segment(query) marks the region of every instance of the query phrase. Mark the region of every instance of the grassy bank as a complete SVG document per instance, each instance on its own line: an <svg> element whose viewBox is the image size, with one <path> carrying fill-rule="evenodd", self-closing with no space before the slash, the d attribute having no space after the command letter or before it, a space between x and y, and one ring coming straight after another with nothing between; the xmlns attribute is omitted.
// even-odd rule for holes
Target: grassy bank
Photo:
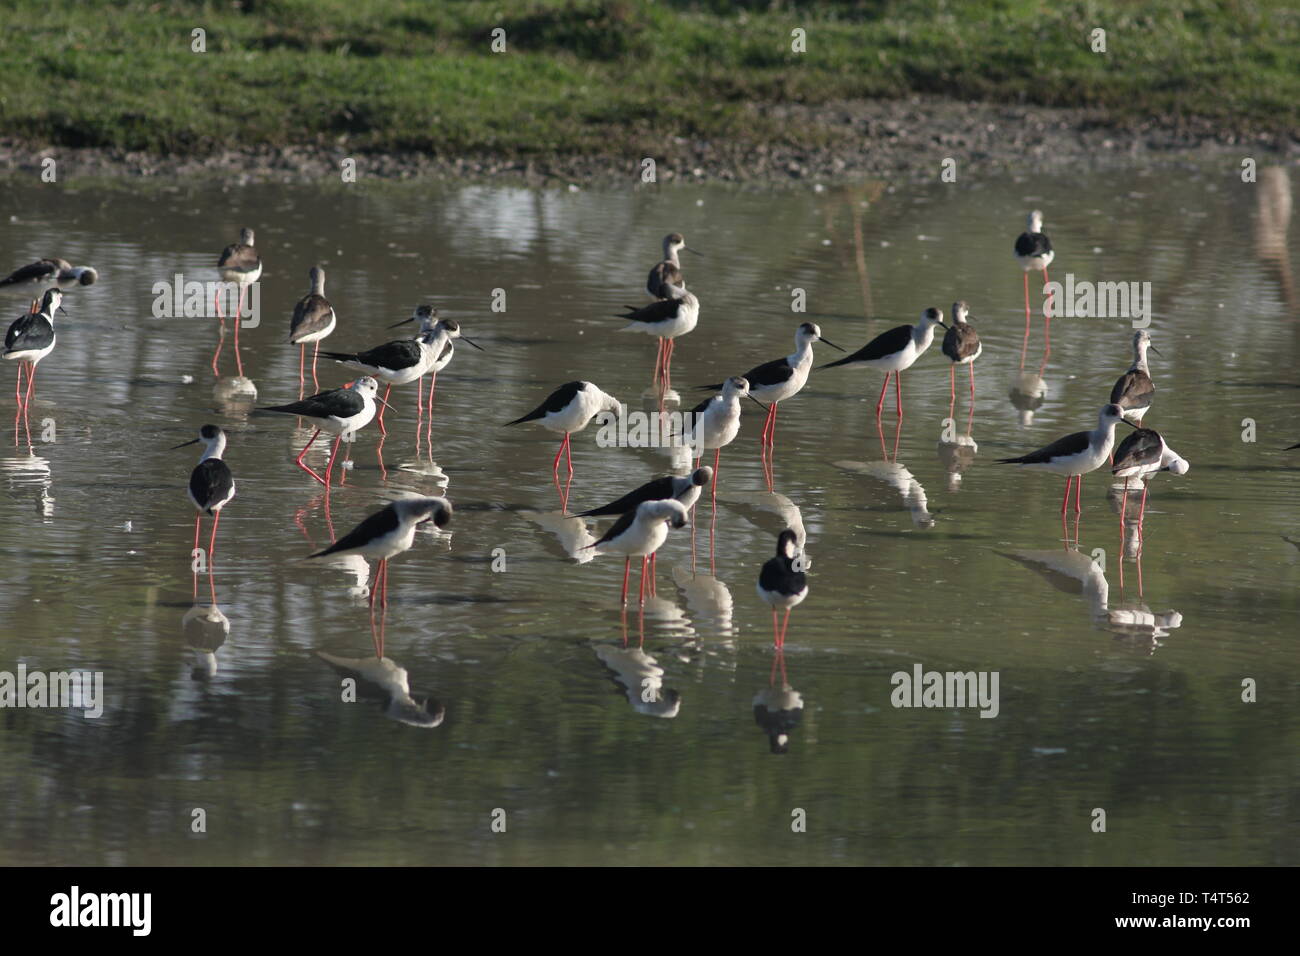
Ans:
<svg viewBox="0 0 1300 956"><path fill-rule="evenodd" d="M1152 117L1211 121L1228 131L1281 132L1300 128L1300 12L1285 0L1253 2L1085 0L1050 2L1007 0L931 3L896 0L803 4L618 0L514 0L494 3L415 0L245 0L241 3L108 2L104 0L15 0L0 45L0 135L33 144L109 147L198 154L239 145L341 144L356 150L427 150L443 155L496 152L514 155L647 153L672 135L753 142L800 142L810 130L759 118L748 105L939 94L965 99L1103 108L1120 124ZM1104 27L1108 53L1091 52L1088 32ZM490 52L490 31L505 28L507 53ZM791 53L791 29L807 32L807 53ZM205 29L207 53L191 52L191 30Z"/></svg>

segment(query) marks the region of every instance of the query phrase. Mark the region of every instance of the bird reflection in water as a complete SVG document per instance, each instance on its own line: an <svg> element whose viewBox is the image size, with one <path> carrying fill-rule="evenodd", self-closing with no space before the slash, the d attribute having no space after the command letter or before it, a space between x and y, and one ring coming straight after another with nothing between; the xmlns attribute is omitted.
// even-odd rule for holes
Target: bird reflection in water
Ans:
<svg viewBox="0 0 1300 956"><path fill-rule="evenodd" d="M212 594L213 603L206 605L195 604L182 616L182 632L185 643L194 652L194 664L191 670L191 679L198 681L205 681L215 677L220 667L216 653L225 643L230 633L230 621L215 602L215 590Z"/></svg>
<svg viewBox="0 0 1300 956"><path fill-rule="evenodd" d="M774 657L768 687L762 689L753 697L753 714L756 723L769 738L771 754L784 754L788 752L790 735L799 727L802 719L804 704L801 694L792 688L788 679L783 648L774 649ZM779 685L777 681L778 669L780 676Z"/></svg>
<svg viewBox="0 0 1300 956"><path fill-rule="evenodd" d="M372 658L350 658L317 651L317 656L339 674L355 680L357 693L364 698L378 701L380 710L386 718L413 727L434 728L442 725L446 715L445 704L431 696L415 696L410 689L408 672L389 658L380 656Z"/></svg>
<svg viewBox="0 0 1300 956"><path fill-rule="evenodd" d="M970 433L969 424L966 434L956 435L951 416L945 424L936 447L939 461L947 477L947 491L956 492L960 488L964 472L970 468L978 453L978 445Z"/></svg>
<svg viewBox="0 0 1300 956"><path fill-rule="evenodd" d="M11 493L16 493L27 488L35 488L37 492L34 498L35 512L47 523L54 515L56 499L51 495L52 483L52 474L49 460L34 454L30 446L27 455L8 458L0 458L0 473L5 476Z"/></svg>
<svg viewBox="0 0 1300 956"><path fill-rule="evenodd" d="M596 656L625 694L634 711L647 716L670 719L678 715L681 705L681 696L677 690L662 686L665 672L658 662L641 647L620 647L609 644L597 644L594 649Z"/></svg>
<svg viewBox="0 0 1300 956"><path fill-rule="evenodd" d="M932 528L935 523L934 517L928 510L928 500L925 490L905 465L895 462L869 462L839 461L832 464L850 473L864 475L885 483L900 495L902 505L910 514L915 526L924 529Z"/></svg>
<svg viewBox="0 0 1300 956"><path fill-rule="evenodd" d="M1048 387L1041 374L1020 371L1012 380L1009 392L1009 400L1018 413L1019 422L1023 429L1032 425L1035 411L1043 405L1047 395Z"/></svg>

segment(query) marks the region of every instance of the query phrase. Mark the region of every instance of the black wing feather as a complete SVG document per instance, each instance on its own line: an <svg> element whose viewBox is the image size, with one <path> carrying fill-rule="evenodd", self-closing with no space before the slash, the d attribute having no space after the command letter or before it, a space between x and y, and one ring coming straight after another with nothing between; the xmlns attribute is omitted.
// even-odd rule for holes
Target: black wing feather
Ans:
<svg viewBox="0 0 1300 956"><path fill-rule="evenodd" d="M327 548L313 554L309 557L319 557L362 547L374 539L389 534L398 529L400 522L395 508L391 504L367 517L352 530Z"/></svg>
<svg viewBox="0 0 1300 956"><path fill-rule="evenodd" d="M54 330L49 320L39 313L25 313L13 322L6 333L5 344L6 351L16 351L47 348L54 340Z"/></svg>
<svg viewBox="0 0 1300 956"><path fill-rule="evenodd" d="M338 361L367 366L371 368L380 368L397 371L418 365L422 357L422 351L418 341L407 339L392 341L360 353L352 353L323 351L319 354Z"/></svg>
<svg viewBox="0 0 1300 956"><path fill-rule="evenodd" d="M942 352L953 361L957 362L972 355L979 349L980 345L978 334L974 328L964 323L958 323L950 327L944 338L942 345Z"/></svg>
<svg viewBox="0 0 1300 956"><path fill-rule="evenodd" d="M1120 470L1138 465L1148 465L1157 463L1163 455L1164 442L1157 432L1151 429L1140 428L1128 435L1115 451L1112 473L1116 473Z"/></svg>
<svg viewBox="0 0 1300 956"><path fill-rule="evenodd" d="M622 514L618 519L605 533L601 538L587 547L592 547L608 541L620 535L632 525L636 517L637 510L634 508Z"/></svg>
<svg viewBox="0 0 1300 956"><path fill-rule="evenodd" d="M323 296L311 293L302 298L295 306L290 328L290 342L295 343L299 337L319 332L328 327L332 308L328 300Z"/></svg>
<svg viewBox="0 0 1300 956"><path fill-rule="evenodd" d="M1036 464L1045 463L1054 458L1068 456L1080 453L1089 446L1091 438L1091 431L1080 431L1063 437L1040 449L1018 458L997 459L998 463Z"/></svg>
<svg viewBox="0 0 1300 956"><path fill-rule="evenodd" d="M801 592L806 586L806 573L793 570L793 560L782 555L778 555L765 562L760 573L759 584L764 590L785 595L791 595Z"/></svg>
<svg viewBox="0 0 1300 956"><path fill-rule="evenodd" d="M665 476L651 480L613 502L602 507L579 513L578 517L591 517L615 515L621 515L636 509L639 504L645 501L660 500L672 498L674 489L672 476Z"/></svg>
<svg viewBox="0 0 1300 956"><path fill-rule="evenodd" d="M51 259L42 259L21 267L0 282L0 287L20 283L41 279L56 275L60 269L59 263Z"/></svg>
<svg viewBox="0 0 1300 956"><path fill-rule="evenodd" d="M904 349L912 336L913 326L903 325L891 329L877 336L857 351L837 361L820 366L824 369L862 361L869 361L887 357Z"/></svg>
<svg viewBox="0 0 1300 956"><path fill-rule="evenodd" d="M230 469L222 459L211 458L200 462L192 471L189 483L189 491L194 501L205 512L212 514L212 506L222 504L229 498L234 486L233 476Z"/></svg>
<svg viewBox="0 0 1300 956"><path fill-rule="evenodd" d="M364 400L361 394L351 389L341 388L320 393L299 401L278 406L263 407L262 410L299 415L304 417L325 418L332 416L346 418L356 415L364 409Z"/></svg>
<svg viewBox="0 0 1300 956"><path fill-rule="evenodd" d="M1110 395L1110 402L1119 405L1124 409L1143 408L1151 405L1155 387L1149 375L1139 370L1129 370L1117 380Z"/></svg>
<svg viewBox="0 0 1300 956"><path fill-rule="evenodd" d="M746 373L743 377L747 379L751 386L773 386L783 384L793 376L794 370L785 357L760 364Z"/></svg>
<svg viewBox="0 0 1300 956"><path fill-rule="evenodd" d="M1052 250L1050 240L1045 233L1031 233L1025 232L1018 237L1015 244L1015 254L1022 257L1039 256L1045 255Z"/></svg>
<svg viewBox="0 0 1300 956"><path fill-rule="evenodd" d="M642 308L624 307L627 311L624 315L617 317L631 321L652 324L670 321L676 318L682 301L678 299L662 299Z"/></svg>
<svg viewBox="0 0 1300 956"><path fill-rule="evenodd" d="M561 386L551 393L543 403L527 414L506 424L511 425L540 419L549 413L559 412L572 402L578 393L583 390L585 383L581 381L573 381Z"/></svg>

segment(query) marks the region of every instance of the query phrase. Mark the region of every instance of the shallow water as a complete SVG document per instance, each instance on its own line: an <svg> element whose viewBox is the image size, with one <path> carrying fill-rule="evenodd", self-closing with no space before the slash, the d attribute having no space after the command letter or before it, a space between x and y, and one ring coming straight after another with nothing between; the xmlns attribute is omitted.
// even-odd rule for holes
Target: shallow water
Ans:
<svg viewBox="0 0 1300 956"><path fill-rule="evenodd" d="M13 426L12 363L0 391L0 670L102 670L107 704L99 720L60 709L0 711L0 861L76 863L465 863L1296 864L1296 617L1300 554L1297 412L1295 253L1285 245L1291 183L1274 171L1245 186L1234 171L1184 169L889 190L878 185L758 194L714 187L578 192L407 186L4 186L12 218L0 241L6 268L52 253L100 269L99 283L69 293L55 352L41 364L28 428ZM828 369L780 410L773 495L765 487L752 404L739 440L722 452L717 509L697 509L697 575L691 575L691 532L674 532L659 561L658 592L642 616L618 611L621 561L570 557L580 526L560 518L549 466L558 443L542 429L502 428L563 381L584 377L641 409L655 353L651 338L617 334L619 306L644 303L643 281L664 232L677 229L706 254L683 265L703 308L699 329L678 342L672 375L681 392L786 353L804 318L848 349L932 306L966 298L984 342L972 417L961 378L953 418L978 446L953 479L954 442L940 443L949 409L948 364L936 346L902 377L906 414L897 433L892 396L876 433L877 371ZM438 382L431 463L416 452L413 390L394 389L381 470L373 424L352 447L356 467L329 500L292 461L307 436L289 417L254 414L231 388L231 338L214 387L215 320L152 317L153 283L181 273L202 281L241 225L255 226L264 261L260 326L240 332L244 369L263 405L297 398L297 350L285 344L288 317L314 261L324 262L340 323L327 348L369 348L419 301L431 301L488 351L461 346ZM1130 356L1128 319L1056 318L1043 371L1043 321L1036 315L1022 373L1023 289L1009 247L1036 205L1058 250L1052 278L1152 282L1156 404L1148 419L1193 466L1151 482L1139 565L1100 472L1084 480L1082 521L1061 527L1060 479L991 463L1091 425ZM399 493L446 491L458 508L449 536L426 532L393 564L384 651L443 722L423 729L388 718L381 702L342 703L340 677L316 652L362 661L374 655L363 578L299 560ZM812 595L794 612L782 666L803 710L779 757L754 718L754 698L782 681L754 581L780 529L798 518L806 532ZM195 449L170 450L206 421L226 427L239 495L224 514L211 584L190 574L193 511L184 492ZM594 427L573 438L572 509L601 505L663 470L669 460L656 450L597 447ZM925 670L998 672L999 710L891 707L892 673ZM642 704L640 680L662 669L660 703ZM191 678L202 651L217 645L215 676ZM2 296L11 316L25 308L31 289ZM791 288L806 289L808 315L791 313ZM323 388L351 375L322 361ZM1258 703L1241 702L1243 679L1257 681ZM1107 833L1092 833L1093 808L1106 809ZM806 832L791 833L794 810L806 811Z"/></svg>

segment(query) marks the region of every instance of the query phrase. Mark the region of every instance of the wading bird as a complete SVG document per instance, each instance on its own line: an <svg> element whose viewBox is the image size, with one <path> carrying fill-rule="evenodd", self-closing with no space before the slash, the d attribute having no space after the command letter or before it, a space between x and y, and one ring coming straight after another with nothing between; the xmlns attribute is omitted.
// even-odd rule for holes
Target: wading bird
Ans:
<svg viewBox="0 0 1300 956"><path fill-rule="evenodd" d="M218 426L206 424L201 427L198 438L173 446L173 450L201 443L205 446L199 462L192 472L188 487L188 495L197 510L193 549L198 550L202 516L206 513L213 518L206 562L211 569L215 553L215 543L221 510L235 497L236 490L231 470L223 459L227 443L226 433Z"/></svg>
<svg viewBox="0 0 1300 956"><path fill-rule="evenodd" d="M1081 511L1080 496L1083 475L1095 470L1106 462L1114 445L1115 426L1124 420L1123 411L1117 404L1107 404L1101 408L1097 427L1090 431L1081 431L1067 435L1038 450L1016 458L997 459L998 463L1014 463L1026 468L1046 471L1067 477L1067 482L1061 510L1063 517L1066 511L1072 481L1078 480L1075 499L1075 514Z"/></svg>
<svg viewBox="0 0 1300 956"><path fill-rule="evenodd" d="M302 400L279 406L264 407L260 410L294 415L307 419L315 426L315 431L296 459L295 464L328 489L331 484L331 474L340 441L346 436L352 436L374 418L376 410L378 384L374 377L364 376L343 387L319 393ZM323 479L302 460L322 430L336 435Z"/></svg>
<svg viewBox="0 0 1300 956"><path fill-rule="evenodd" d="M312 376L314 389L319 389L317 377L317 362L320 341L330 335L336 327L336 312L324 294L325 272L321 265L316 265L309 272L311 291L296 303L290 325L289 343L300 345L300 397L305 387L305 344L314 344Z"/></svg>
<svg viewBox="0 0 1300 956"><path fill-rule="evenodd" d="M44 293L40 305L34 310L23 314L10 325L6 333L3 359L19 362L16 389L16 398L20 407L27 408L33 393L36 365L54 349L56 340L53 324L53 316L56 311L66 312L61 305L63 294L58 288L50 288ZM22 391L22 373L25 364L28 374L28 384L25 397Z"/></svg>
<svg viewBox="0 0 1300 956"><path fill-rule="evenodd" d="M241 230L239 242L227 246L221 254L217 267L222 282L236 284L238 289L237 306L234 318L234 345L238 375L243 378L242 363L239 348L239 331L245 294L248 287L257 281L262 272L262 262L254 246L254 231L246 227ZM217 313L222 320L222 327L224 336L224 318L221 311L222 290L218 289L214 297L214 302ZM213 373L219 375L217 362L221 347L220 343L212 361Z"/></svg>
<svg viewBox="0 0 1300 956"><path fill-rule="evenodd" d="M641 502L634 510L624 513L604 535L589 547L601 553L624 554L625 568L620 602L626 606L630 569L630 559L635 556L641 558L641 574L639 604L644 605L647 560L666 542L669 528L683 528L689 523L687 509L678 501L666 499Z"/></svg>
<svg viewBox="0 0 1300 956"><path fill-rule="evenodd" d="M914 326L904 325L893 328L877 336L857 351L840 360L818 367L823 369L849 365L865 365L886 370L886 375L876 407L876 419L880 418L890 374L895 375L897 415L900 420L903 416L901 394L901 371L908 369L932 344L935 325L945 328L940 311L932 307L922 311L918 323Z"/></svg>
<svg viewBox="0 0 1300 956"><path fill-rule="evenodd" d="M757 591L760 597L772 607L773 633L774 644L778 649L784 646L791 610L805 599L808 593L807 577L799 560L797 549L797 536L792 529L784 529L778 537L776 555L766 561L762 567L757 583ZM783 623L778 628L778 610L785 610Z"/></svg>

